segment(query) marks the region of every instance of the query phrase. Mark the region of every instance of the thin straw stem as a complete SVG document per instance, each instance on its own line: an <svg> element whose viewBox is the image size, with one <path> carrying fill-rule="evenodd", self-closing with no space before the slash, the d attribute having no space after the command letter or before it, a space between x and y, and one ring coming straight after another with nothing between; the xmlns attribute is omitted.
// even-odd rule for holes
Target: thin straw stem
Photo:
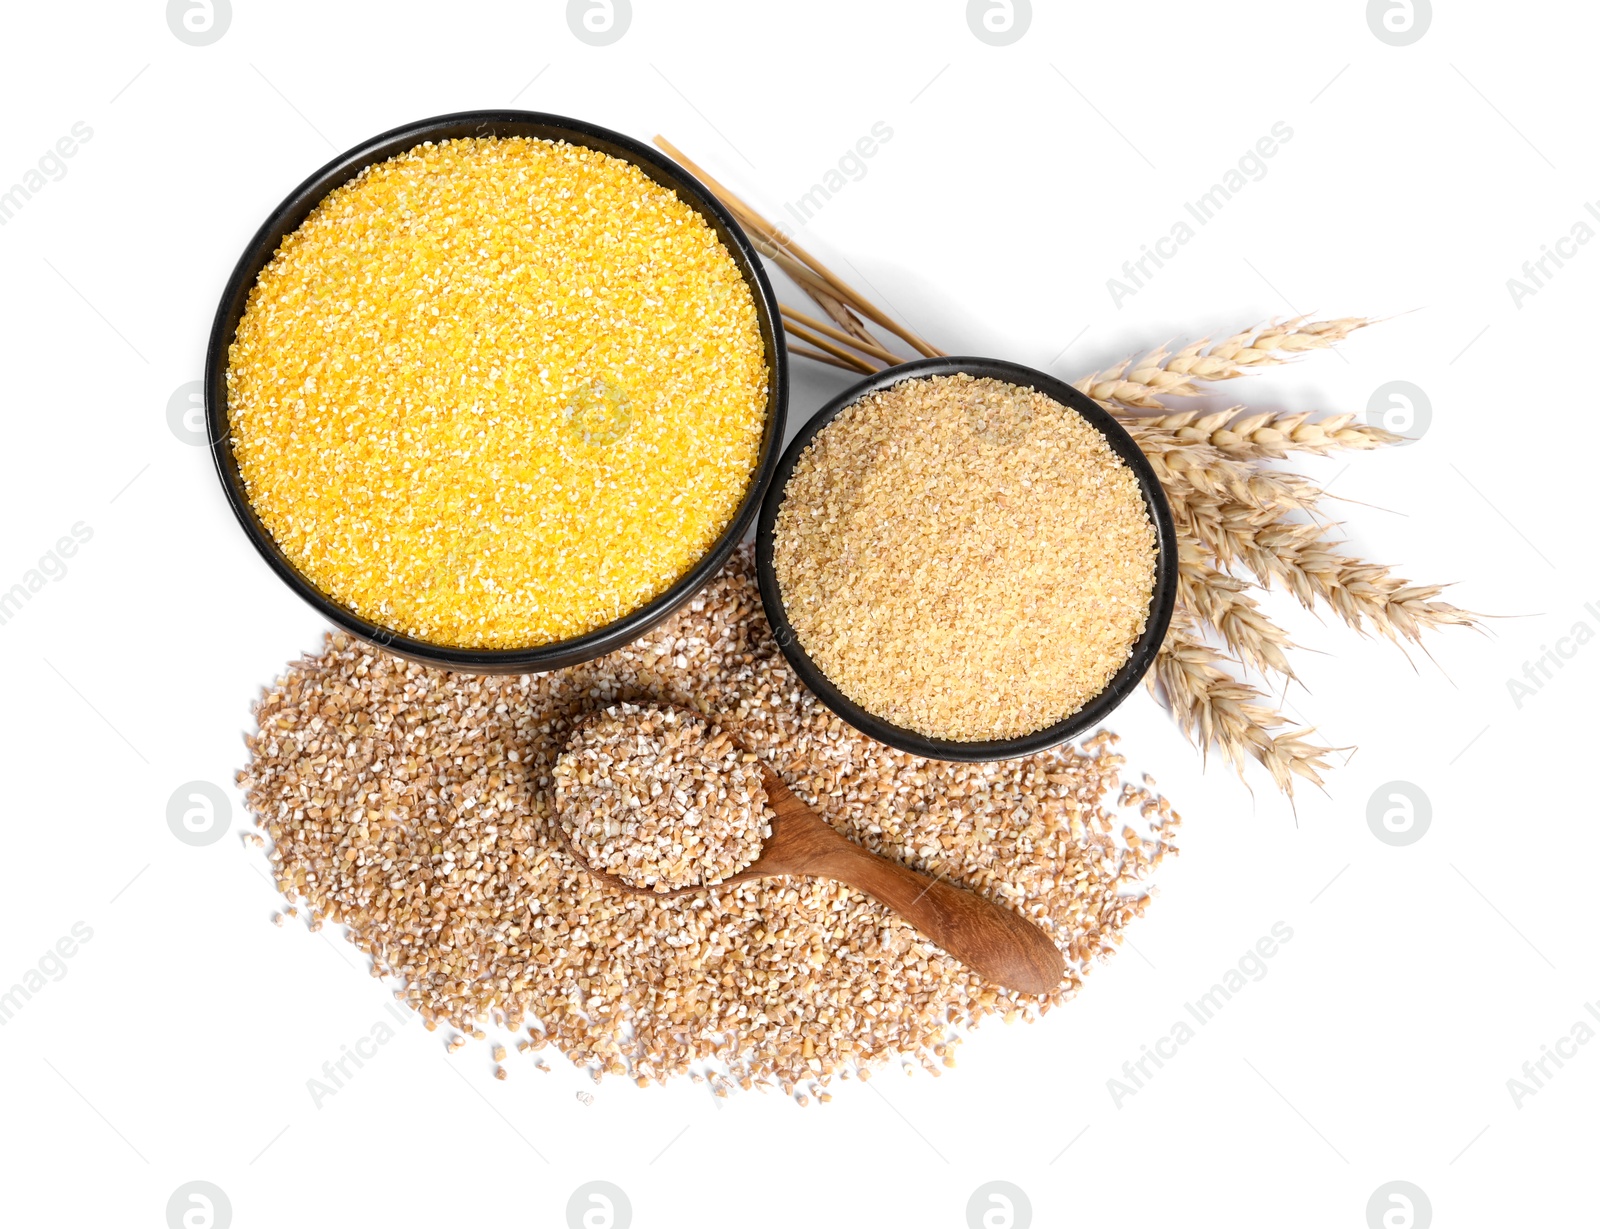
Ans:
<svg viewBox="0 0 1600 1229"><path fill-rule="evenodd" d="M836 345L800 325L790 322L785 325L786 333L814 346L865 374L869 374L879 369L863 359Z"/></svg>
<svg viewBox="0 0 1600 1229"><path fill-rule="evenodd" d="M817 362L826 364L856 374L860 369L845 363L827 354L790 344L786 348L789 356L805 358Z"/></svg>
<svg viewBox="0 0 1600 1229"><path fill-rule="evenodd" d="M881 359L890 364L896 364L903 360L891 352L873 343L863 341L785 305L780 305L780 310L785 319L846 344L872 357Z"/></svg>
<svg viewBox="0 0 1600 1229"><path fill-rule="evenodd" d="M933 357L942 353L910 330L898 324L836 275L800 245L782 234L757 212L707 173L659 133L654 139L656 144L680 163L711 190L750 230L757 231L772 245L808 267L834 294L870 320L898 336L924 356Z"/></svg>

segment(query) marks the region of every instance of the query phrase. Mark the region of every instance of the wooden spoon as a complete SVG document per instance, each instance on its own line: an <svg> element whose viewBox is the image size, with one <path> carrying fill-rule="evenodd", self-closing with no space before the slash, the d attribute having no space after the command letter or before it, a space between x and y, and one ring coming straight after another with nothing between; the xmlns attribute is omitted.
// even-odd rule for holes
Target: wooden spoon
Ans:
<svg viewBox="0 0 1600 1229"><path fill-rule="evenodd" d="M1059 987L1065 968L1063 957L1049 936L1022 916L979 895L867 851L840 834L802 802L773 771L763 763L764 787L775 816L759 857L750 866L710 886L719 887L754 878L794 875L831 878L869 895L902 917L940 948L991 982L1024 993L1045 994ZM590 866L567 836L564 825L555 824L570 854L594 877L618 890L663 899L707 890L706 886L663 891L638 886Z"/></svg>

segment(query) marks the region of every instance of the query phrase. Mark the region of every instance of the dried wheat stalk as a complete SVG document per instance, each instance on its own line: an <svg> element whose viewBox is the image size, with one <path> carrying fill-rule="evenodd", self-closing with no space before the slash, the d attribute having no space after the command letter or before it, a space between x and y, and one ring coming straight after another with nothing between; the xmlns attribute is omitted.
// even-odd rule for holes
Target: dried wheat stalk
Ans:
<svg viewBox="0 0 1600 1229"><path fill-rule="evenodd" d="M1311 729L1291 729L1259 689L1223 668L1230 663L1293 679L1289 640L1246 593L1249 584L1229 570L1240 567L1265 589L1280 583L1309 609L1323 603L1356 630L1419 642L1423 631L1445 626L1477 626L1477 617L1440 600L1441 586L1419 586L1341 552L1314 518L1322 493L1309 479L1260 465L1296 451L1324 455L1336 450L1370 450L1401 438L1343 415L1313 421L1308 414L1251 414L1239 407L1215 413L1169 412L1160 398L1199 395L1201 382L1228 379L1337 342L1367 323L1351 318L1326 322L1293 321L1240 333L1206 352L1204 341L1170 354L1165 350L1079 382L1078 387L1119 414L1163 482L1180 536L1179 596L1173 624L1148 681L1203 750L1213 745L1239 770L1247 755L1264 764L1282 791L1292 795L1296 775L1319 784L1330 749L1310 742ZM1229 648L1231 658L1205 643L1207 627ZM1162 412L1130 416L1128 409Z"/></svg>
<svg viewBox="0 0 1600 1229"><path fill-rule="evenodd" d="M1323 455L1336 450L1369 450L1401 438L1343 415L1312 422L1309 415L1250 414L1238 407L1212 414L1191 412L1123 417L1163 482L1181 538L1178 612L1153 674L1181 726L1205 745L1214 743L1237 768L1246 753L1261 761L1288 794L1295 774L1314 780L1328 750L1307 742L1308 729L1274 735L1286 722L1257 691L1220 667L1226 659L1203 641L1204 628L1211 628L1245 668L1293 677L1285 653L1292 644L1243 591L1249 585L1229 571L1238 567L1265 589L1280 584L1311 610L1322 604L1357 631L1420 643L1424 631L1447 626L1478 626L1478 617L1441 600L1442 586L1412 584L1384 566L1352 558L1326 536L1327 526L1297 518L1315 515L1320 492L1305 478L1255 465L1299 451ZM1325 347L1365 323L1345 319L1325 326L1296 321L1257 332L1269 345L1239 345L1253 335L1240 334L1203 356L1198 345L1128 367L1082 381L1079 386L1122 414L1128 408L1164 410L1160 396L1190 396L1200 391L1193 380L1233 378L1251 367L1282 360L1275 355Z"/></svg>

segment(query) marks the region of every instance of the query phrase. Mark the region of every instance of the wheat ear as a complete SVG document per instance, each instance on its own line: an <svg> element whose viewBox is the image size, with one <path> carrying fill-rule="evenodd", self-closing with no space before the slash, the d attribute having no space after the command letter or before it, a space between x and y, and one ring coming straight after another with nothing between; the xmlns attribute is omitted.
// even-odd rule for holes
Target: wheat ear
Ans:
<svg viewBox="0 0 1600 1229"><path fill-rule="evenodd" d="M1341 450L1369 450L1400 441L1403 437L1379 427L1356 422L1353 414L1335 415L1312 421L1312 413L1249 413L1242 405L1211 413L1188 411L1131 420L1142 438L1170 440L1173 445L1204 445L1235 461L1282 459L1293 451L1322 455Z"/></svg>
<svg viewBox="0 0 1600 1229"><path fill-rule="evenodd" d="M1287 633L1261 612L1256 601L1247 592L1251 585L1214 567L1203 548L1189 536L1180 534L1177 603L1187 612L1216 630L1233 655L1244 665L1265 673L1276 673L1291 679L1296 676L1286 654L1294 646Z"/></svg>
<svg viewBox="0 0 1600 1229"><path fill-rule="evenodd" d="M1180 611L1174 618L1147 682L1153 693L1158 685L1181 730L1203 750L1215 745L1242 776L1246 754L1263 764L1284 793L1292 796L1294 779L1297 775L1320 786L1332 749L1309 742L1310 728L1285 729L1288 721L1266 703L1262 691L1221 668L1230 659L1201 640L1191 615Z"/></svg>
<svg viewBox="0 0 1600 1229"><path fill-rule="evenodd" d="M1439 600L1445 585L1419 585L1394 575L1390 567L1360 560L1342 551L1335 542L1324 537L1320 526L1296 523L1274 523L1255 531L1242 562L1265 584L1269 577L1278 579L1308 609L1321 601L1352 627L1361 631L1375 631L1395 641L1402 638L1420 644L1423 632L1449 626L1480 627L1480 616Z"/></svg>
<svg viewBox="0 0 1600 1229"><path fill-rule="evenodd" d="M1298 317L1279 323L1272 322L1236 334L1214 345L1206 338L1174 352L1162 347L1136 360L1128 360L1108 370L1086 376L1075 385L1081 391L1112 408L1164 410L1160 397L1200 396L1203 391L1199 384L1237 378L1259 368L1279 364L1308 351L1330 347L1373 322L1358 316L1317 322Z"/></svg>
<svg viewBox="0 0 1600 1229"><path fill-rule="evenodd" d="M1228 501L1216 503L1180 498L1170 500L1178 529L1202 545L1224 569L1240 563L1265 588L1279 583L1310 610L1322 603L1352 628L1364 633L1376 632L1396 641L1403 638L1420 644L1423 631L1449 626L1480 627L1480 616L1439 600L1445 585L1418 585L1394 575L1390 567L1363 561L1341 551L1336 543L1324 536L1326 526L1285 520L1257 505Z"/></svg>

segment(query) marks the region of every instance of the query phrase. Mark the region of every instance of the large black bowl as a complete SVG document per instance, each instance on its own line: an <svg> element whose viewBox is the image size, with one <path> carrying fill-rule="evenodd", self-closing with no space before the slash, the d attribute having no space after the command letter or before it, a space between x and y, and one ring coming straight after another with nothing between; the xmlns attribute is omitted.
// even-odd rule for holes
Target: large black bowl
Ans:
<svg viewBox="0 0 1600 1229"><path fill-rule="evenodd" d="M273 211L246 248L225 288L210 335L203 384L213 458L227 499L250 541L279 578L339 628L408 658L447 669L484 673L541 672L584 662L619 648L659 624L702 588L722 566L755 515L775 469L783 437L787 402L787 369L777 302L755 251L730 213L691 175L648 145L583 121L541 113L501 110L458 113L414 122L372 138L334 159L303 182ZM728 250L750 289L756 305L770 378L765 428L756 468L734 517L710 549L664 593L620 619L584 636L531 648L479 649L439 645L417 640L371 622L323 593L288 560L249 503L233 451L228 425L226 378L228 351L257 277L287 235L296 229L327 194L371 166L426 142L485 136L542 138L586 146L628 161L700 213Z"/></svg>
<svg viewBox="0 0 1600 1229"><path fill-rule="evenodd" d="M1153 662L1171 620L1177 585L1177 552L1173 522L1161 484L1137 444L1110 414L1077 389L1044 373L1014 363L975 357L934 357L900 364L860 381L821 408L789 444L779 462L762 507L755 540L758 579L765 612L783 654L804 683L837 715L868 736L905 752L931 759L978 762L1023 757L1061 744L1096 726L1133 691ZM959 374L991 378L1040 392L1076 411L1098 430L1137 478L1157 540L1156 581L1146 627L1127 660L1100 693L1065 720L1013 739L966 741L931 738L886 721L845 697L806 653L788 619L774 569L774 529L787 484L803 451L822 429L841 412L867 395L909 379ZM850 577L840 576L838 584L850 584Z"/></svg>

